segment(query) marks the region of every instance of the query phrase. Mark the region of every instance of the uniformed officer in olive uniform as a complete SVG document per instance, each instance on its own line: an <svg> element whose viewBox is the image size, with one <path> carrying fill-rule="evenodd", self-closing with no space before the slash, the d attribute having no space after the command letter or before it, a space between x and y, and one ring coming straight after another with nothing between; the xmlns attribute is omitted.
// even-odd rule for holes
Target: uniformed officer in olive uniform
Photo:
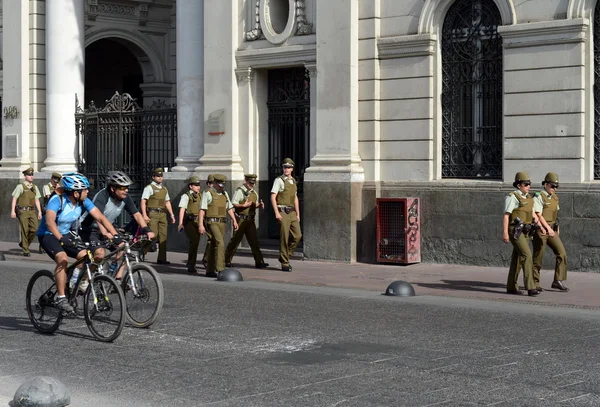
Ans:
<svg viewBox="0 0 600 407"><path fill-rule="evenodd" d="M214 180L213 189L206 190L202 195L200 210L199 228L200 234L207 233L208 239L210 240L211 248L207 259L206 276L211 277L216 277L218 273L225 269L225 250L224 241L226 225L226 219L227 213L232 218L234 230L238 230L238 225L234 215L233 206L225 189L226 176L221 174L213 174Z"/></svg>
<svg viewBox="0 0 600 407"><path fill-rule="evenodd" d="M167 188L162 185L163 177L163 168L156 168L153 172L152 177L153 181L144 188L140 204L142 215L148 226L158 238L159 242L159 248L157 260L157 264L171 264L166 260L167 232L168 223L167 218L167 211L169 214L173 225L176 221L171 204Z"/></svg>
<svg viewBox="0 0 600 407"><path fill-rule="evenodd" d="M256 208L264 209L264 202L260 200L257 193L254 189L257 177L257 174L245 174L245 180L243 185L237 188L232 198L232 202L239 228L233 235L229 243L225 253L225 261L227 267L231 267L231 262L241 240L245 235L252 252L255 262L255 267L260 269L268 267L268 263L265 263L259 246L255 221Z"/></svg>
<svg viewBox="0 0 600 407"><path fill-rule="evenodd" d="M200 240L199 222L199 213L201 197L200 194L200 179L196 176L191 176L188 185L189 190L181 197L179 204L179 219L178 230L180 231L184 229L189 242L187 265L187 271L191 273L196 273L196 269L197 253Z"/></svg>
<svg viewBox="0 0 600 407"><path fill-rule="evenodd" d="M50 179L50 182L44 185L42 190L43 198L43 208L45 208L50 198L55 191L62 177L61 173L53 172Z"/></svg>
<svg viewBox="0 0 600 407"><path fill-rule="evenodd" d="M559 201L556 191L559 185L559 179L557 174L553 172L549 172L542 183L544 190L536 193L534 197L534 212L538 215L541 225L546 229L546 234L536 233L533 237L533 278L536 284L538 291L542 290L540 286L540 272L544 255L546 244L552 249L556 257L554 279L551 287L561 291L570 291L562 282L567 279L567 258L566 251L559 235L558 219Z"/></svg>
<svg viewBox="0 0 600 407"><path fill-rule="evenodd" d="M208 262L208 254L211 250L210 241L208 238L206 244L205 249L203 255L202 263L206 269ZM213 187L214 179L213 174L209 174L207 178L207 182L206 183L207 189L213 189Z"/></svg>
<svg viewBox="0 0 600 407"><path fill-rule="evenodd" d="M282 163L283 175L275 179L271 192L271 202L275 216L280 225L280 255L279 260L282 267L282 271L291 272L292 268L289 261L299 243L302 236L300 225L300 220L299 203L297 195L297 184L295 180L292 176L292 172L294 168L294 161L290 158L285 158Z"/></svg>
<svg viewBox="0 0 600 407"><path fill-rule="evenodd" d="M529 176L526 172L518 172L515 177L515 181L513 184L516 190L507 195L505 199L503 223L503 233L502 240L506 243L511 242L513 249L510 268L507 281L507 294L523 295L518 286L518 275L522 267L524 283L529 296L536 296L540 293L535 289L536 287L533 277L533 261L529 243L532 234L531 230L533 222L538 223L538 218L533 209L533 198L529 194L531 183ZM516 228L523 228L521 233L516 239L514 235ZM521 220L522 224L516 225L517 217Z"/></svg>
<svg viewBox="0 0 600 407"><path fill-rule="evenodd" d="M18 245L21 247L23 256L29 257L31 255L29 247L36 234L38 226L38 222L42 217L42 212L39 199L42 198L39 190L33 182L34 174L34 169L30 167L22 172L25 178L24 182L17 185L12 194L13 198L11 204L11 217L14 219L18 217L21 230L21 240Z"/></svg>

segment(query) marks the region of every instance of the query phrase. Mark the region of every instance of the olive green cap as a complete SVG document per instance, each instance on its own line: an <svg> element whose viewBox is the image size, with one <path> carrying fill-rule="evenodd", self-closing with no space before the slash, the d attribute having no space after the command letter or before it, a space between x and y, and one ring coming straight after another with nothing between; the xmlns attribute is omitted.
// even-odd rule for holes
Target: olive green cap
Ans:
<svg viewBox="0 0 600 407"><path fill-rule="evenodd" d="M282 166L290 166L294 167L295 165L294 161L290 158L285 158L282 163Z"/></svg>
<svg viewBox="0 0 600 407"><path fill-rule="evenodd" d="M207 178L207 182L211 183L214 182L214 176L213 174L209 174Z"/></svg>
<svg viewBox="0 0 600 407"><path fill-rule="evenodd" d="M255 174L246 174L244 175L245 179L250 180L255 180L257 179L257 175Z"/></svg>
<svg viewBox="0 0 600 407"><path fill-rule="evenodd" d="M526 181L530 181L530 178L528 173L526 172L518 172L515 176L515 182Z"/></svg>
<svg viewBox="0 0 600 407"><path fill-rule="evenodd" d="M153 171L153 176L159 174L157 175L162 175L163 173L163 168L159 167L160 168L155 168Z"/></svg>
<svg viewBox="0 0 600 407"><path fill-rule="evenodd" d="M54 172L51 175L51 179L52 179L58 182L62 177L62 175L60 173Z"/></svg>
<svg viewBox="0 0 600 407"><path fill-rule="evenodd" d="M558 174L553 172L548 172L550 173L547 173L543 182L542 183L542 184L549 183L559 184L559 179Z"/></svg>
<svg viewBox="0 0 600 407"><path fill-rule="evenodd" d="M214 182L217 183L223 183L227 181L227 177L225 175L221 174L213 174Z"/></svg>
<svg viewBox="0 0 600 407"><path fill-rule="evenodd" d="M193 176L189 178L189 184L195 184L199 185L200 184L200 180L199 177L195 176Z"/></svg>
<svg viewBox="0 0 600 407"><path fill-rule="evenodd" d="M22 171L22 174L32 173L32 174L34 173L34 169L31 167L28 168Z"/></svg>

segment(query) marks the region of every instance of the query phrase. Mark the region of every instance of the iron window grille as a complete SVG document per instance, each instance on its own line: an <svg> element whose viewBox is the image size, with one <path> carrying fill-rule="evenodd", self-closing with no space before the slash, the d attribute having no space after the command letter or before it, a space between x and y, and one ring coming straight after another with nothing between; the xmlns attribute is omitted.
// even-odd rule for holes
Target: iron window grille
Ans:
<svg viewBox="0 0 600 407"><path fill-rule="evenodd" d="M502 80L502 41L497 29L501 21L501 16L493 0L458 0L450 8L443 24L442 39L442 178L471 178L502 179L502 99L503 95Z"/></svg>

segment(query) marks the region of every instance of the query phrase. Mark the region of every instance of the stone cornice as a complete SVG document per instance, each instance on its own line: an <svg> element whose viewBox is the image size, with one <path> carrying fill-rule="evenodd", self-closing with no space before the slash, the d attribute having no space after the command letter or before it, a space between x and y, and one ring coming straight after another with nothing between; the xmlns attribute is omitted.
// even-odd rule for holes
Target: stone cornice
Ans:
<svg viewBox="0 0 600 407"><path fill-rule="evenodd" d="M316 44L301 45L274 47L269 48L237 51L236 54L237 67L240 69L249 67L256 68L279 67L301 65L316 61Z"/></svg>
<svg viewBox="0 0 600 407"><path fill-rule="evenodd" d="M540 22L498 27L498 32L502 35L504 48L509 48L530 47L584 42L589 25L589 20L585 18L578 18L580 19Z"/></svg>
<svg viewBox="0 0 600 407"><path fill-rule="evenodd" d="M405 58L409 57L433 55L435 51L436 36L432 34L418 34L420 35L415 35L388 37L382 37L377 40L378 52L379 59Z"/></svg>

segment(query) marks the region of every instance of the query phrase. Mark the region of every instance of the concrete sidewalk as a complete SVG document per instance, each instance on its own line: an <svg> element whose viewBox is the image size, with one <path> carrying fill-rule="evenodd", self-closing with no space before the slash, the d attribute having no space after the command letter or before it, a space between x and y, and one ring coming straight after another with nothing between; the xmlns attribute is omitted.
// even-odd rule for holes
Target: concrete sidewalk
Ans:
<svg viewBox="0 0 600 407"><path fill-rule="evenodd" d="M507 268L485 267L423 263L411 265L353 264L329 262L292 260L293 272L289 273L281 271L276 257L270 258L270 253L264 253L271 267L261 270L255 269L253 258L245 253L234 256L233 267L239 270L247 280L259 280L291 284L338 287L368 290L383 293L391 282L398 280L410 282L414 287L417 295L429 295L520 303L579 308L600 309L600 273L569 272L569 278L565 285L570 288L569 292L560 292L550 288L553 277L553 270L542 270L542 287L548 290L535 297L507 295L506 288ZM157 253L149 253L147 260L161 273L189 275L185 266L187 253L169 252L167 257L171 264L166 266L154 264ZM37 242L32 246L32 257L23 257L17 243L7 242L0 242L0 251L7 259L50 263L51 259L47 255L37 253ZM205 271L199 263L197 267L200 273ZM202 274L197 278L206 278Z"/></svg>

